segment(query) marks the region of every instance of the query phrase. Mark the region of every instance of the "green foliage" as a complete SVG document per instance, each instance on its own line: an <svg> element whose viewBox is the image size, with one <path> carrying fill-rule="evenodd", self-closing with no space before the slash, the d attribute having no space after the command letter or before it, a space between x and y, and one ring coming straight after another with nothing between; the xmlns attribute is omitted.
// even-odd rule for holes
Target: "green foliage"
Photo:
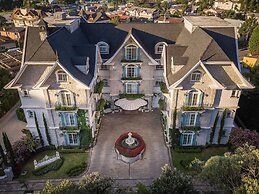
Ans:
<svg viewBox="0 0 259 194"><path fill-rule="evenodd" d="M7 70L0 68L0 103L1 101L0 110L0 117L1 117L15 105L19 100L18 92L15 90L5 90L4 87L7 83L9 83L13 77L12 76Z"/></svg>
<svg viewBox="0 0 259 194"><path fill-rule="evenodd" d="M209 141L211 145L213 142L214 137L216 128L217 127L217 123L219 118L219 114L218 111L213 125L212 130L210 134L210 140Z"/></svg>
<svg viewBox="0 0 259 194"><path fill-rule="evenodd" d="M119 94L120 99L121 98L134 99L140 98L144 97L144 94Z"/></svg>
<svg viewBox="0 0 259 194"><path fill-rule="evenodd" d="M137 193L140 194L149 194L149 192L147 188L144 184L140 183L138 183L137 186Z"/></svg>
<svg viewBox="0 0 259 194"><path fill-rule="evenodd" d="M222 136L223 136L223 132L224 128L225 120L227 110L226 108L223 112L221 119L219 131L218 138L218 142L217 140L218 144L220 144Z"/></svg>
<svg viewBox="0 0 259 194"><path fill-rule="evenodd" d="M2 159L5 166L8 166L7 158L4 152L1 144L0 145L0 155Z"/></svg>
<svg viewBox="0 0 259 194"><path fill-rule="evenodd" d="M55 106L55 110L64 111L72 111L77 109L77 107L75 106L70 107L66 106L59 105Z"/></svg>
<svg viewBox="0 0 259 194"><path fill-rule="evenodd" d="M64 160L65 159L61 158L52 163L43 167L39 168L36 169L32 171L33 175L37 176L41 176L51 171L56 171L63 165L64 161Z"/></svg>
<svg viewBox="0 0 259 194"><path fill-rule="evenodd" d="M152 185L151 186L150 190L152 191L150 192L156 194L161 193L165 194L178 193L195 193L195 189L194 191L191 180L192 179L188 176L183 174L175 169L173 170L167 165L165 165L162 169L162 173L158 179L154 180Z"/></svg>
<svg viewBox="0 0 259 194"><path fill-rule="evenodd" d="M114 24L118 24L120 21L119 17L115 17L111 19L110 22L110 23Z"/></svg>
<svg viewBox="0 0 259 194"><path fill-rule="evenodd" d="M44 143L41 132L40 131L37 118L35 111L34 114L35 123L38 134L39 139L42 147L44 147Z"/></svg>
<svg viewBox="0 0 259 194"><path fill-rule="evenodd" d="M13 158L15 158L13 149L9 139L6 133L4 132L2 133L3 139L3 140L5 147L7 153L9 157L10 163L10 164L13 168L15 164L15 159Z"/></svg>
<svg viewBox="0 0 259 194"><path fill-rule="evenodd" d="M104 82L103 81L100 81L95 85L94 89L94 93L96 93L101 94L104 86Z"/></svg>
<svg viewBox="0 0 259 194"><path fill-rule="evenodd" d="M240 35L246 38L246 40L250 40L249 39L253 31L258 24L257 20L253 14L252 16L245 21L241 26L239 29L239 31L238 31Z"/></svg>
<svg viewBox="0 0 259 194"><path fill-rule="evenodd" d="M201 106L195 107L187 106L183 106L182 109L184 111L201 111L205 109Z"/></svg>
<svg viewBox="0 0 259 194"><path fill-rule="evenodd" d="M224 190L226 192L232 192L240 190L247 189L245 193L249 193L248 191L253 188L246 187L249 185L253 185L259 178L259 150L252 146L245 144L244 146L236 149L234 153L227 153L223 156L214 156L209 159L204 165L202 170L201 177L205 180L209 180L213 184ZM258 184L257 187L258 189Z"/></svg>
<svg viewBox="0 0 259 194"><path fill-rule="evenodd" d="M84 110L79 109L77 113L78 113L78 123L80 131L80 146L82 147L89 148L91 145L93 140L92 137L92 130L89 126L87 122L86 123L87 112Z"/></svg>
<svg viewBox="0 0 259 194"><path fill-rule="evenodd" d="M101 111L101 113L104 109L104 107L106 103L104 99L102 97L97 103L97 108L96 109L97 111Z"/></svg>
<svg viewBox="0 0 259 194"><path fill-rule="evenodd" d="M258 7L259 9L258 1L254 0L239 0L240 5L241 3L240 11L245 12L243 13L252 12L258 11L257 12L259 11Z"/></svg>
<svg viewBox="0 0 259 194"><path fill-rule="evenodd" d="M26 122L25 116L24 112L22 108L18 108L16 111L17 118L21 121Z"/></svg>
<svg viewBox="0 0 259 194"><path fill-rule="evenodd" d="M173 114L173 121L172 126L174 130L176 127L177 111L177 107L175 107Z"/></svg>
<svg viewBox="0 0 259 194"><path fill-rule="evenodd" d="M76 176L77 176L83 173L85 170L87 166L85 162L84 162L79 165L73 167L67 170L66 173L69 177Z"/></svg>
<svg viewBox="0 0 259 194"><path fill-rule="evenodd" d="M107 177L102 177L98 172L94 172L88 175L83 177L80 182L80 190L82 190L86 192L86 193L103 194L111 193L112 187L114 182L111 178Z"/></svg>
<svg viewBox="0 0 259 194"><path fill-rule="evenodd" d="M0 168L0 177L5 175L4 169L2 168Z"/></svg>
<svg viewBox="0 0 259 194"><path fill-rule="evenodd" d="M166 84L164 82L160 82L160 89L162 93L168 93L168 90Z"/></svg>
<svg viewBox="0 0 259 194"><path fill-rule="evenodd" d="M187 147L189 146L185 146L183 147L178 147L174 148L174 152L175 151L179 153L201 153L202 151L202 147L200 146L193 146Z"/></svg>
<svg viewBox="0 0 259 194"><path fill-rule="evenodd" d="M164 100L160 98L158 102L159 106L159 110L161 111L166 110L166 105L165 100Z"/></svg>
<svg viewBox="0 0 259 194"><path fill-rule="evenodd" d="M182 130L187 131L192 131L196 132L201 130L201 128L196 126L185 126L180 128L182 128Z"/></svg>
<svg viewBox="0 0 259 194"><path fill-rule="evenodd" d="M251 36L249 40L249 51L252 53L259 53L259 25L257 25L257 26L253 31Z"/></svg>
<svg viewBox="0 0 259 194"><path fill-rule="evenodd" d="M48 180L45 187L41 193L44 194L74 194L78 193L77 185L73 183L69 180L63 180L59 185L55 185L53 184L49 181Z"/></svg>
<svg viewBox="0 0 259 194"><path fill-rule="evenodd" d="M220 17L224 19L224 18L228 18L235 19L245 20L245 15L244 15L233 10L224 10L220 15Z"/></svg>
<svg viewBox="0 0 259 194"><path fill-rule="evenodd" d="M45 129L46 137L49 145L52 145L51 138L49 133L49 129L47 123L44 113L43 113L42 117L43 115L43 121Z"/></svg>

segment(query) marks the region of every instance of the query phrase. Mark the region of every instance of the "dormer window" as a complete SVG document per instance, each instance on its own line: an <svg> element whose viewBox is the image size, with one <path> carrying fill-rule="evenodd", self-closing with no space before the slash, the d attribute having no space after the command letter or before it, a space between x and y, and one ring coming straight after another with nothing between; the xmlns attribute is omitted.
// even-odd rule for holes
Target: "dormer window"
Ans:
<svg viewBox="0 0 259 194"><path fill-rule="evenodd" d="M30 110L27 111L28 118L33 118L33 112Z"/></svg>
<svg viewBox="0 0 259 194"><path fill-rule="evenodd" d="M103 42L98 42L97 45L99 48L101 54L109 54L109 45L105 42L101 41Z"/></svg>
<svg viewBox="0 0 259 194"><path fill-rule="evenodd" d="M199 71L194 71L191 75L191 81L194 82L200 82L201 80L201 72Z"/></svg>
<svg viewBox="0 0 259 194"><path fill-rule="evenodd" d="M23 90L22 91L23 97L29 97L29 90L25 89Z"/></svg>
<svg viewBox="0 0 259 194"><path fill-rule="evenodd" d="M155 54L161 54L163 50L163 46L167 44L164 42L158 42L155 46Z"/></svg>
<svg viewBox="0 0 259 194"><path fill-rule="evenodd" d="M67 82L68 80L67 74L63 71L61 70L56 73L57 82Z"/></svg>

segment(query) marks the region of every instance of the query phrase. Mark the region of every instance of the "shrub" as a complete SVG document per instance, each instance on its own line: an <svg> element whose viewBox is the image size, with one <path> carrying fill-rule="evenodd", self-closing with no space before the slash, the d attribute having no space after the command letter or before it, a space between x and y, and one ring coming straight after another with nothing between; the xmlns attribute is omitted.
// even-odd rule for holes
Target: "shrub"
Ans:
<svg viewBox="0 0 259 194"><path fill-rule="evenodd" d="M4 176L5 174L4 170L1 168L0 169L0 176Z"/></svg>
<svg viewBox="0 0 259 194"><path fill-rule="evenodd" d="M41 176L51 171L57 171L63 164L64 160L65 159L61 158L52 163L46 166L36 169L32 171L33 175L37 176Z"/></svg>
<svg viewBox="0 0 259 194"><path fill-rule="evenodd" d="M246 143L248 143L248 145L252 145L256 147L257 148L259 148L259 133L255 131L252 131L248 129L237 128L233 128L230 134L229 143L235 148L242 146Z"/></svg>
<svg viewBox="0 0 259 194"><path fill-rule="evenodd" d="M16 108L16 112L17 118L21 121L26 122L26 120L24 112L22 108L18 108L17 110Z"/></svg>
<svg viewBox="0 0 259 194"><path fill-rule="evenodd" d="M187 147L178 147L174 148L175 151L179 153L198 153L202 152L202 146L193 146L189 147L185 146Z"/></svg>
<svg viewBox="0 0 259 194"><path fill-rule="evenodd" d="M49 150L56 150L56 147L53 145L48 145L50 146L41 147L36 150L36 153L38 153Z"/></svg>
<svg viewBox="0 0 259 194"><path fill-rule="evenodd" d="M163 93L168 93L168 90L166 84L164 82L160 82L160 89L162 92Z"/></svg>
<svg viewBox="0 0 259 194"><path fill-rule="evenodd" d="M104 86L104 82L102 81L101 81L97 83L94 88L94 93L102 94L101 93Z"/></svg>
<svg viewBox="0 0 259 194"><path fill-rule="evenodd" d="M88 165L84 162L79 165L73 167L66 171L66 173L69 177L76 176L77 176L84 172L87 166Z"/></svg>
<svg viewBox="0 0 259 194"><path fill-rule="evenodd" d="M99 111L103 111L104 107L106 103L104 99L102 98L97 102L97 106L96 110Z"/></svg>

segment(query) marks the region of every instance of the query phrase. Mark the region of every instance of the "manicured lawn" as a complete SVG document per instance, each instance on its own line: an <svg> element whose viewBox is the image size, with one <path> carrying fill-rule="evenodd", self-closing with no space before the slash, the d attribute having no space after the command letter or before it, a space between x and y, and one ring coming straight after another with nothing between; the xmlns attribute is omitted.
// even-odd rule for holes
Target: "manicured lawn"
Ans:
<svg viewBox="0 0 259 194"><path fill-rule="evenodd" d="M227 147L211 147L203 150L202 152L198 153L179 153L173 150L172 151L172 156L173 166L182 171L188 172L187 171L187 169L186 169L182 166L180 161L182 160L185 164L190 162L196 158L200 159L201 160L208 160L211 156L222 155L229 150L228 149Z"/></svg>
<svg viewBox="0 0 259 194"><path fill-rule="evenodd" d="M66 171L71 168L80 164L83 162L85 162L87 163L88 156L88 152L84 153L60 153L61 157L65 158L64 159L64 162L60 169L56 171L51 171L46 174L45 174L42 176L35 176L32 174L32 170L34 169L33 161L36 159L38 161L42 159L45 155L55 155L55 150L48 150L43 152L42 152L32 157L23 167L23 171L28 171L26 175L24 176L21 175L19 178L24 179L32 179L51 178L64 178L69 177L66 175Z"/></svg>

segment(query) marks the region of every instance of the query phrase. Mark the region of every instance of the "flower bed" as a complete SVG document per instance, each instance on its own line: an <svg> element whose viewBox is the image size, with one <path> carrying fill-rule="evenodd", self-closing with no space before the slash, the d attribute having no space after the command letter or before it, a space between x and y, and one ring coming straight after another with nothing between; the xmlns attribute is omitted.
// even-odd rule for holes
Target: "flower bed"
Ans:
<svg viewBox="0 0 259 194"><path fill-rule="evenodd" d="M134 132L130 132L132 133L132 137L137 139L139 143L139 145L135 148L132 149L128 148L122 146L122 140L126 139L128 136L128 132L127 132L123 134L116 140L115 145L115 149L122 155L126 157L135 157L144 152L145 148L145 144L144 141L140 135Z"/></svg>

